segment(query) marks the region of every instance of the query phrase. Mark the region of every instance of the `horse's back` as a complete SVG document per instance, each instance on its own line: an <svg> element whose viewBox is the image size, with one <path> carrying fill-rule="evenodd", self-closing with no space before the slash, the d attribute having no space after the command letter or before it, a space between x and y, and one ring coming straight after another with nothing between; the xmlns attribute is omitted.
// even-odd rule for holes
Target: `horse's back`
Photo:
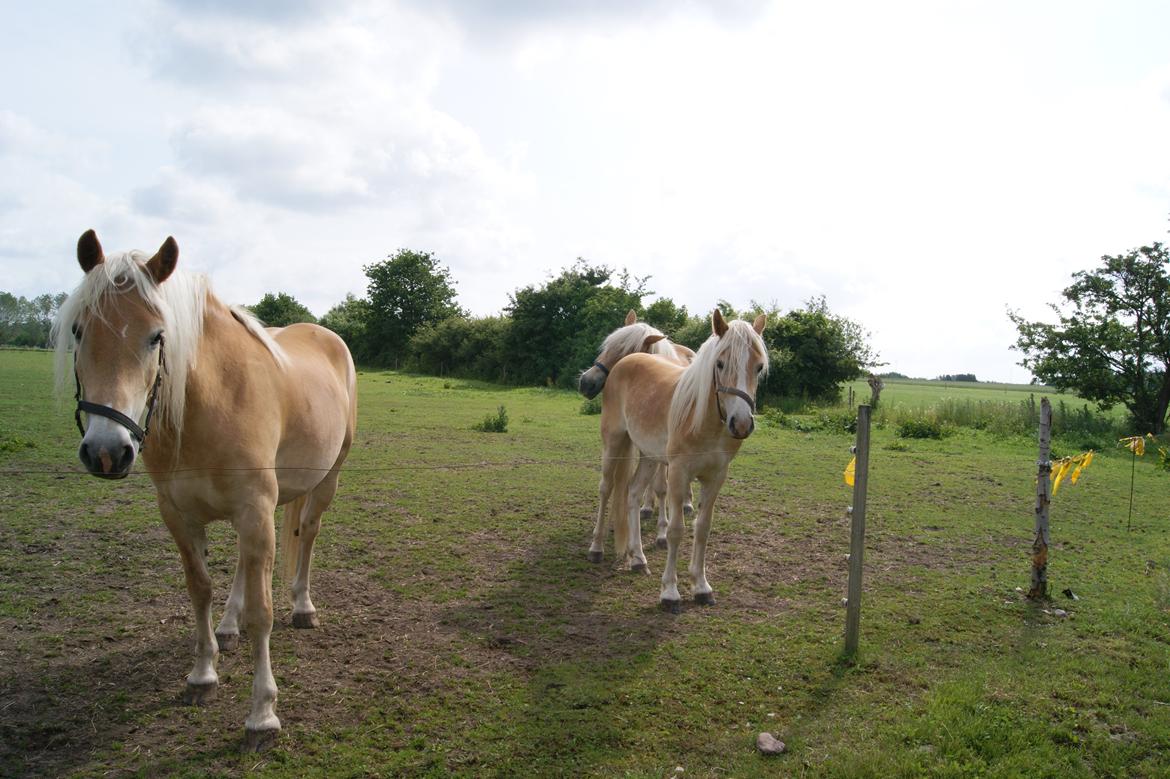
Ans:
<svg viewBox="0 0 1170 779"><path fill-rule="evenodd" d="M670 406L674 391L685 368L651 354L635 353L620 360L612 370L606 384L602 415L602 436L620 431L628 433L643 452L648 453L664 445Z"/></svg>

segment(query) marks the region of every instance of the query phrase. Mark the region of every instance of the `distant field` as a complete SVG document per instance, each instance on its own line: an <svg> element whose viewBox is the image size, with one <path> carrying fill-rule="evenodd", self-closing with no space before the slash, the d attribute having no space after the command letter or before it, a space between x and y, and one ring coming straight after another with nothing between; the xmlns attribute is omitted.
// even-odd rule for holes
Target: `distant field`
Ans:
<svg viewBox="0 0 1170 779"><path fill-rule="evenodd" d="M745 443L716 506L707 564L719 605L665 614L657 606L658 581L586 559L599 475L598 417L582 415L577 394L369 371L359 375L359 436L315 549L314 598L323 624L318 631L292 630L284 587L278 582L272 654L284 730L271 753L239 754L252 667L244 650L220 657L220 697L200 709L178 705L193 653L190 611L177 554L160 520L148 478L104 482L79 474L71 407L51 401L51 355L4 351L0 356L0 742L0 776L545 777L1073 777L1170 776L1170 542L1164 505L1170 475L1138 461L1131 531L1127 530L1131 460L1112 447L1053 501L1050 576L1057 599L1046 607L1026 603L1036 470L1035 442L964 429L943 440L899 440L889 428L873 431L860 662L841 664L850 491L842 482L851 436L780 428L766 418ZM234 533L222 524L210 531L216 620L234 568ZM503 404L511 420L504 434L477 433L470 427ZM764 759L753 746L764 729L788 743L787 755ZM928 396L940 386L890 383L885 398ZM1017 398L1027 391L978 387L952 391ZM691 543L683 542L679 585L685 585ZM664 557L650 542L647 554L656 575Z"/></svg>

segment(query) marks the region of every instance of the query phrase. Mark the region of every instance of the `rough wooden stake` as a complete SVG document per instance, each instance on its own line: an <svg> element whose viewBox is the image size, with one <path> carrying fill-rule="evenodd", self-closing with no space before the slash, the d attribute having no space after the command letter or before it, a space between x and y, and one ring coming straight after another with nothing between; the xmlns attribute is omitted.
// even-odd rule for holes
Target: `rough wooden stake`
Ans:
<svg viewBox="0 0 1170 779"><path fill-rule="evenodd" d="M1027 597L1036 600L1046 600L1048 596L1047 563L1050 538L1049 532L1050 477L1052 466L1050 455L1050 443L1052 411L1048 400L1045 396L1041 401L1039 431L1039 446L1037 484L1037 497L1035 509L1035 535L1032 551L1032 584Z"/></svg>
<svg viewBox="0 0 1170 779"><path fill-rule="evenodd" d="M845 655L851 657L856 654L859 643L862 585L862 572L865 532L866 499L870 429L870 406L860 405L858 409L856 453L853 501L851 513L851 537L845 635Z"/></svg>

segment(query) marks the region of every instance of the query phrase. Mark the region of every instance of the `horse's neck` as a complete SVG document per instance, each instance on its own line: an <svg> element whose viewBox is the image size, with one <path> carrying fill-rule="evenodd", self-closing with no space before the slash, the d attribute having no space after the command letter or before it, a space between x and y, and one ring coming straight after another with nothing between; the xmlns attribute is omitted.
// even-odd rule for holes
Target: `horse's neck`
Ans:
<svg viewBox="0 0 1170 779"><path fill-rule="evenodd" d="M266 348L236 320L228 306L209 294L205 305L202 334L186 376L184 396L183 430L188 430L197 419L212 411L220 417L237 409L225 406L231 396L230 387L242 380L241 375L248 363L255 364L254 356L265 357ZM156 465L163 466L174 463L185 436L160 423L157 430L152 426L147 446L143 447L143 457L152 468Z"/></svg>

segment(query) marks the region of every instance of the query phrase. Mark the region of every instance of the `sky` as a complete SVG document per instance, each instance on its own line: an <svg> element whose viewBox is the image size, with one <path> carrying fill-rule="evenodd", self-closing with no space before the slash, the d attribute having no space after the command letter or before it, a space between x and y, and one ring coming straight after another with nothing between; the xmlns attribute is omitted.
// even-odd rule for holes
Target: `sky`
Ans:
<svg viewBox="0 0 1170 779"><path fill-rule="evenodd" d="M477 316L500 313L516 289L546 281L577 258L650 277L647 287L701 314L723 299L743 308L753 300L791 310L822 294L832 310L863 325L887 369L916 377L970 372L985 380L1027 382L1007 310L1044 319L1075 271L1094 268L1101 258L1170 237L1170 3L977 1L767 2L760 0L501 0L302 0L113 0L104 3L0 2L0 289L24 296L72 289L81 279L74 248L81 232L94 227L107 250L156 249L169 234L178 240L182 265L207 274L227 302L251 304L267 292L289 292L319 316L350 293L365 294L364 266L406 248L432 252L452 272L460 304Z"/></svg>

